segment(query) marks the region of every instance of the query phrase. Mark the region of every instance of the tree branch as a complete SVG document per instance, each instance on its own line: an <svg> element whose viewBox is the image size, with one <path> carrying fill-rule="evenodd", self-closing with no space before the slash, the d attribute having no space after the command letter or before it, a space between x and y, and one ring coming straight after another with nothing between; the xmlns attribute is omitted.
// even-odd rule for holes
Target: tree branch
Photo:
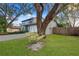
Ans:
<svg viewBox="0 0 79 59"><path fill-rule="evenodd" d="M60 4L56 3L48 14L45 19L43 23L42 24L42 28L45 29L46 29L47 26L53 19L59 12L60 11L62 6L64 5L62 4Z"/></svg>
<svg viewBox="0 0 79 59"><path fill-rule="evenodd" d="M1 12L4 16L5 15L5 11L1 6L0 9L3 11ZM4 13L3 14L3 12L4 12Z"/></svg>
<svg viewBox="0 0 79 59"><path fill-rule="evenodd" d="M8 23L7 28L13 21L17 20L15 19L21 15L21 13L20 13L18 14L17 14L15 18L12 19L14 20L10 20L12 21Z"/></svg>

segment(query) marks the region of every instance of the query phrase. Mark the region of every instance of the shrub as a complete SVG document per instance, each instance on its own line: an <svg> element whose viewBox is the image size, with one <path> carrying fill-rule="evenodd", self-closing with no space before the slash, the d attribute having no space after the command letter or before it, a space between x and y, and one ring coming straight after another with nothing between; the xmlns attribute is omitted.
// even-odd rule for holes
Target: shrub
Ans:
<svg viewBox="0 0 79 59"><path fill-rule="evenodd" d="M26 33L27 38L32 41L39 41L45 38L45 35L40 36L35 32L28 32L30 33Z"/></svg>
<svg viewBox="0 0 79 59"><path fill-rule="evenodd" d="M31 40L36 40L37 36L38 37L40 36L35 32L29 32L27 33L26 34L27 38Z"/></svg>

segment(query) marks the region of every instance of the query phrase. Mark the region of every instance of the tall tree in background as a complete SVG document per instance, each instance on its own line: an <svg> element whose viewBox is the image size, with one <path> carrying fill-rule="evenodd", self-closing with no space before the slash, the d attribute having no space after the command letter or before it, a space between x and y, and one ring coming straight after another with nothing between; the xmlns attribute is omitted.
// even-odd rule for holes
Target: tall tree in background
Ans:
<svg viewBox="0 0 79 59"><path fill-rule="evenodd" d="M7 4L3 4L5 3L1 4L0 5L0 28L2 29L1 32L6 32L7 30L6 31L7 26L7 22L6 18L7 14L7 8L8 8Z"/></svg>
<svg viewBox="0 0 79 59"><path fill-rule="evenodd" d="M32 8L31 4L19 3L21 4L17 3L19 4L9 4L10 10L13 10L11 11L12 13L11 17L10 15L8 16L12 18L10 18L11 20L8 24L8 26L13 22L16 20L17 20L18 17L22 15L24 15L31 14L31 10ZM10 14L10 11L9 12Z"/></svg>
<svg viewBox="0 0 79 59"><path fill-rule="evenodd" d="M58 26L62 25L60 26L69 27L74 27L78 25L79 24L78 19L79 21L79 4L77 3L73 3L71 4L66 4L66 6L62 8L59 14L55 17L55 21L58 25ZM59 24L59 22L60 22L60 23ZM64 24L61 24L62 23Z"/></svg>
<svg viewBox="0 0 79 59"><path fill-rule="evenodd" d="M45 35L45 31L48 25L59 12L61 8L63 5L64 4L57 4L59 3L54 4L53 8L52 6L51 9L48 13L43 22L42 22L41 18L42 20L42 14L44 9L44 5L39 3L35 3L34 5L36 9L37 13L37 26L38 34L41 35Z"/></svg>
<svg viewBox="0 0 79 59"><path fill-rule="evenodd" d="M78 26L79 22L78 23L79 19L79 4L77 3L72 3L74 4L69 4L68 6L68 10L69 22L70 20L71 27L76 27L77 24Z"/></svg>
<svg viewBox="0 0 79 59"><path fill-rule="evenodd" d="M31 10L32 8L31 4L25 4L21 3L23 4L19 3L21 4L17 3L0 3L0 16L3 16L5 18L5 22L8 22L5 24L5 28L6 30L8 26L9 27L14 21L18 19L18 17L22 15L23 13L23 15L30 14L31 14Z"/></svg>
<svg viewBox="0 0 79 59"><path fill-rule="evenodd" d="M2 16L0 16L0 33L6 32L6 23L7 23L4 17Z"/></svg>

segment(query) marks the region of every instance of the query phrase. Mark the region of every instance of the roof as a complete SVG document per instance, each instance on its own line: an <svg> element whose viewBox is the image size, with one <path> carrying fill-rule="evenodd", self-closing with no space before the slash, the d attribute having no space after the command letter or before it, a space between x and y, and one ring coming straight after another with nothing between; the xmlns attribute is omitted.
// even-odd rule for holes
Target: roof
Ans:
<svg viewBox="0 0 79 59"><path fill-rule="evenodd" d="M33 20L34 18L33 17L22 21L23 22Z"/></svg>
<svg viewBox="0 0 79 59"><path fill-rule="evenodd" d="M20 26L12 26L10 27L7 28L16 29L20 29Z"/></svg>
<svg viewBox="0 0 79 59"><path fill-rule="evenodd" d="M22 25L35 25L36 23L36 21L37 17L33 17L22 21Z"/></svg>
<svg viewBox="0 0 79 59"><path fill-rule="evenodd" d="M32 20L37 19L37 17L34 17L21 21L24 22ZM44 18L41 19L44 20Z"/></svg>
<svg viewBox="0 0 79 59"><path fill-rule="evenodd" d="M36 23L36 17L33 17L22 21L22 25L35 25Z"/></svg>

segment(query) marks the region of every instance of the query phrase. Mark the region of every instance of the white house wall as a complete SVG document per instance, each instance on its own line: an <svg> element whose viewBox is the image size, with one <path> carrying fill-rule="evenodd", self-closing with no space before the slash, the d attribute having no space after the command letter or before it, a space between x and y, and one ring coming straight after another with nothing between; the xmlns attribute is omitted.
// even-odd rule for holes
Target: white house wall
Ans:
<svg viewBox="0 0 79 59"><path fill-rule="evenodd" d="M45 34L52 34L53 32L53 27L57 27L56 23L53 21L51 21L48 25L46 29ZM30 32L37 32L37 26L35 25L32 25L28 26L29 33Z"/></svg>
<svg viewBox="0 0 79 59"><path fill-rule="evenodd" d="M28 31L31 32L37 32L37 26L35 25L31 25L29 26L28 27Z"/></svg>
<svg viewBox="0 0 79 59"><path fill-rule="evenodd" d="M48 25L46 29L45 34L52 34L53 28L54 27L56 27L57 26L55 22L52 20ZM27 25L28 24L28 30L30 32L37 32L37 25L29 25L28 23L30 22L28 21L29 22L24 22L23 25ZM36 22L36 18L34 18L32 22L33 23L35 24Z"/></svg>
<svg viewBox="0 0 79 59"><path fill-rule="evenodd" d="M44 33L48 34L52 34L53 32L53 27L57 27L57 24L52 20L48 25L46 29L46 32Z"/></svg>

